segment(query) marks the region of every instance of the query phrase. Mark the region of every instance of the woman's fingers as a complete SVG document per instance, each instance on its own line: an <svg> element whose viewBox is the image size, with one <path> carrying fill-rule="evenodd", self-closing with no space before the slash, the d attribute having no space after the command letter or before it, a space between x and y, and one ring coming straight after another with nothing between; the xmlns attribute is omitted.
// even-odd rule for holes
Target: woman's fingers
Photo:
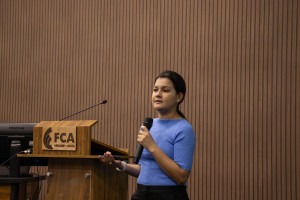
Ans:
<svg viewBox="0 0 300 200"><path fill-rule="evenodd" d="M111 163L115 160L114 159L112 155L111 152L106 152L102 155L99 155L99 159L102 163L109 164L113 164Z"/></svg>

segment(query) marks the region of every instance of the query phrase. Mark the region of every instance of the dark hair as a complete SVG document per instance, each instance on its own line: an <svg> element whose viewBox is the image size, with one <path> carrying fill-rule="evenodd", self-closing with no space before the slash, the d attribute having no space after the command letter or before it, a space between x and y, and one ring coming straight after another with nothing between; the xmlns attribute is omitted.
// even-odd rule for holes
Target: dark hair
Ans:
<svg viewBox="0 0 300 200"><path fill-rule="evenodd" d="M177 112L182 118L186 119L185 115L180 111L179 106L183 101L186 93L186 85L184 80L181 75L176 72L168 70L166 70L162 72L156 77L155 81L159 78L166 78L172 81L172 82L177 93L177 94L180 93L184 94L182 99L177 105Z"/></svg>

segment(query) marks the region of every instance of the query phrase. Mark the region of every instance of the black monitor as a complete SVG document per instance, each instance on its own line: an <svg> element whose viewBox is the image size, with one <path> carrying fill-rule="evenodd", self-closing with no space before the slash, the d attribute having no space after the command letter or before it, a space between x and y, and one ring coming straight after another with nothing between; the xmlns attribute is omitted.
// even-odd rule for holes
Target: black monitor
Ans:
<svg viewBox="0 0 300 200"><path fill-rule="evenodd" d="M33 146L33 128L38 123L0 123L0 165L9 168L9 175L14 176L19 176L20 172L19 173L20 167L27 166L36 165L29 159L19 159L15 154L22 153L28 150L32 150Z"/></svg>

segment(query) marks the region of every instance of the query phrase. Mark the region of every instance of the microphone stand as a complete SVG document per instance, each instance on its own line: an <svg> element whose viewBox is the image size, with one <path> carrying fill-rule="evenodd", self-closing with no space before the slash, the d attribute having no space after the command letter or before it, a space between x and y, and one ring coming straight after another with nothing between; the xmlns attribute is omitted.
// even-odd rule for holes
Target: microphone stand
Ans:
<svg viewBox="0 0 300 200"><path fill-rule="evenodd" d="M106 104L107 102L107 100L104 100L99 103L90 107L75 113L61 119L58 121L61 121L73 116L85 111L95 107L101 104Z"/></svg>

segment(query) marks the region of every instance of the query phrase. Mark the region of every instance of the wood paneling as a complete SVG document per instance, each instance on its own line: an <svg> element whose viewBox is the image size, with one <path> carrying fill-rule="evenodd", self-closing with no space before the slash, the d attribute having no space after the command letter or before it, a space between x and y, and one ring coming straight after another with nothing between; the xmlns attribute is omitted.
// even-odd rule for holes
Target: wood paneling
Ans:
<svg viewBox="0 0 300 200"><path fill-rule="evenodd" d="M300 199L300 146L295 144L300 143L300 88L300 38L300 3L296 0L161 0L67 0L63 1L13 0L0 0L0 122L35 122L57 120L107 99L108 103L71 117L70 120L99 120L92 130L95 139L116 147L128 148L132 155L136 148L136 135L142 120L147 116L155 116L155 112L151 107L150 96L155 76L164 69L176 70L185 78L188 88L187 97L181 108L195 128L197 139L194 163L190 178L187 185L190 199ZM129 178L129 196L135 189L135 179ZM44 198L43 191L40 198Z"/></svg>
<svg viewBox="0 0 300 200"><path fill-rule="evenodd" d="M1 184L0 187L0 198L4 200L8 200L10 199L11 187L10 185L5 184Z"/></svg>

